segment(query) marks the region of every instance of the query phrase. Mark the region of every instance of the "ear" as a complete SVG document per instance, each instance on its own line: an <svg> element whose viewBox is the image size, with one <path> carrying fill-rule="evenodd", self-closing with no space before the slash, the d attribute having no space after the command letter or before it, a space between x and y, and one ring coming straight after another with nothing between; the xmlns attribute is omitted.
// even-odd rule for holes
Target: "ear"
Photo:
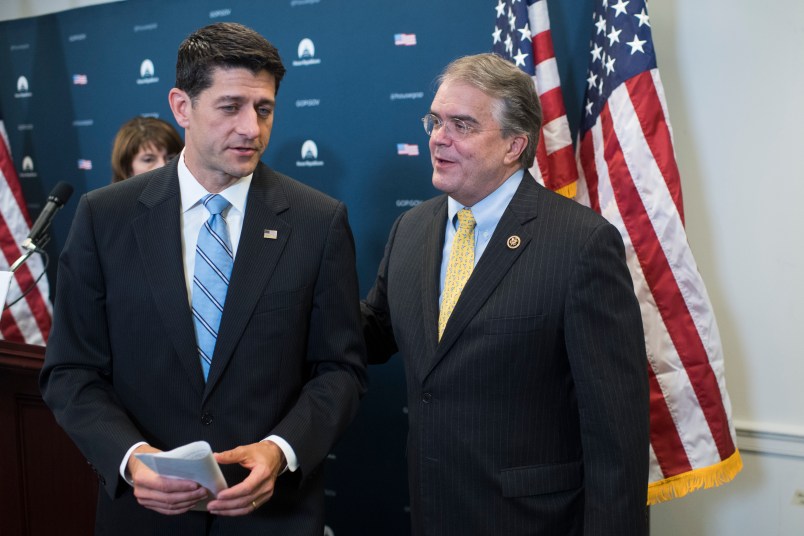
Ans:
<svg viewBox="0 0 804 536"><path fill-rule="evenodd" d="M517 162L520 156L527 146L528 138L525 134L519 134L513 136L508 139L509 147L504 159L505 164L511 164Z"/></svg>
<svg viewBox="0 0 804 536"><path fill-rule="evenodd" d="M192 102L189 96L182 90L176 88L172 88L169 93L169 103L171 110L178 125L186 129L189 125L189 113L192 106Z"/></svg>

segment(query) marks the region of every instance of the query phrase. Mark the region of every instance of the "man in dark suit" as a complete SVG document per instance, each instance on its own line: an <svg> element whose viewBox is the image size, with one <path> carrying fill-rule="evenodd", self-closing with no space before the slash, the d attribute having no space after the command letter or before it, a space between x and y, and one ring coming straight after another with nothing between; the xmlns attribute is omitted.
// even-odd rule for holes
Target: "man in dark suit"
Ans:
<svg viewBox="0 0 804 536"><path fill-rule="evenodd" d="M256 32L237 24L223 23L205 27L189 36L179 48L176 85L168 97L177 123L185 129L186 146L180 157L159 169L84 195L60 260L53 329L40 382L46 402L98 474L101 483L96 524L97 534L272 534L319 535L323 533L323 483L319 465L353 417L365 388L365 350L361 334L353 241L344 205L259 163L270 136L276 92L285 70L275 48ZM215 498L194 482L158 477L132 454L168 450L199 439L209 442L230 486ZM202 303L218 303L217 320L210 320ZM228 280L221 296L215 296L215 284ZM191 511L199 502L209 499L206 511ZM208 283L212 268L220 281ZM221 201L222 214L210 208Z"/></svg>
<svg viewBox="0 0 804 536"><path fill-rule="evenodd" d="M445 193L401 215L392 228L376 282L362 306L369 362L383 362L398 350L405 362L409 417L408 450L413 535L583 535L632 536L645 534L648 469L648 388L642 323L619 232L601 216L538 185L526 170L533 163L542 115L532 80L509 62L488 53L459 59L447 66L424 124L430 143L434 186Z"/></svg>

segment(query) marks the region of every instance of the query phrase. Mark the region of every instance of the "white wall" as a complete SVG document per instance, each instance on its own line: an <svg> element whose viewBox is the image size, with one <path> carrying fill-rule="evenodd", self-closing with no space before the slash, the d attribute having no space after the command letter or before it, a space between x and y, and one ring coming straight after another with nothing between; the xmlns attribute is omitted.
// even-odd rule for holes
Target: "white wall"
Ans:
<svg viewBox="0 0 804 536"><path fill-rule="evenodd" d="M0 21L21 18L37 16L62 11L69 9L124 0L0 0Z"/></svg>
<svg viewBox="0 0 804 536"><path fill-rule="evenodd" d="M727 386L731 397L745 469L732 483L651 508L652 536L727 535L800 536L804 534L804 506L794 504L793 495L804 486L804 352L799 338L804 332L804 207L804 131L804 100L800 96L804 83L804 4L797 0L754 1L744 0L675 0L650 3L653 35L673 126L676 151L684 189L684 202L689 241L713 302L724 346Z"/></svg>
<svg viewBox="0 0 804 536"><path fill-rule="evenodd" d="M651 508L652 536L739 536L743 535L790 536L804 534L804 507L793 501L797 490L804 490L804 352L799 337L804 335L804 151L804 36L804 2L793 0L758 2L751 0L663 0L650 3L651 24L674 131L678 162L682 177L688 238L711 297L720 328L726 359L726 376L745 466L734 482ZM106 0L1 0L0 20L32 16L99 3Z"/></svg>

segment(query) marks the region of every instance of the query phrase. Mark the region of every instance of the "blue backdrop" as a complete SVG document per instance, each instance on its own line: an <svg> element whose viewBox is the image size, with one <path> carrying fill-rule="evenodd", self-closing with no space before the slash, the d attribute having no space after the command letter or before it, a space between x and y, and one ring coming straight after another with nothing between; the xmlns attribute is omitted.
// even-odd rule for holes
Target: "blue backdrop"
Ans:
<svg viewBox="0 0 804 536"><path fill-rule="evenodd" d="M36 217L49 191L60 179L72 183L76 192L54 222L49 275L52 289L55 285L55 260L64 242L80 193L109 184L111 143L120 124L136 115L159 116L175 124L166 97L175 80L175 51L184 37L199 27L218 21L242 22L260 32L278 47L288 71L279 91L273 135L263 159L270 166L346 202L355 236L361 292L364 296L372 284L392 222L402 211L436 194L430 182L431 170L426 136L419 120L428 110L435 88L432 80L455 57L491 50L496 0L412 0L397 2L370 0L132 0L0 23L0 109L5 120L17 171L31 215ZM403 369L396 358L388 364L370 369L370 391L355 422L326 462L328 525L336 535L410 534L404 448L407 422ZM564 94L571 126L578 125L592 20L591 0L563 2L550 2L554 44L563 82L578 91ZM416 44L396 44L397 34L413 35ZM399 144L406 144L408 154L399 154Z"/></svg>

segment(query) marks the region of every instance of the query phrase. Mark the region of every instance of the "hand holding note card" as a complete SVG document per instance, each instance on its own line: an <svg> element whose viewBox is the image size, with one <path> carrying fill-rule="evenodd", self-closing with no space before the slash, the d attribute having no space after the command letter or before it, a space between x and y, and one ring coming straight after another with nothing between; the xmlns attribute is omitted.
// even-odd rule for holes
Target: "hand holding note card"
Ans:
<svg viewBox="0 0 804 536"><path fill-rule="evenodd" d="M152 470L161 476L168 478L175 478L195 481L211 492L214 497L221 491L228 487L219 466L215 460L210 445L205 441L199 441L182 446L170 451L155 453L134 453L136 457ZM195 509L206 510L205 504L200 503Z"/></svg>

